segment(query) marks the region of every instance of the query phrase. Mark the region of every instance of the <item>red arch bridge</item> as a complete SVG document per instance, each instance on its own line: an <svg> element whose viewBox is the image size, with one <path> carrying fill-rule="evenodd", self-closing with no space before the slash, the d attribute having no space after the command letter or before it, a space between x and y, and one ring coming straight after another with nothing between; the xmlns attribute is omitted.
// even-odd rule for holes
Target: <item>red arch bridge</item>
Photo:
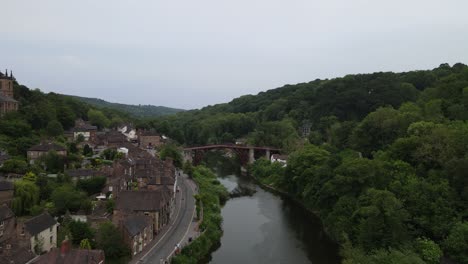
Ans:
<svg viewBox="0 0 468 264"><path fill-rule="evenodd" d="M225 144L219 144L215 145L210 145L184 148L184 160L192 162L195 165L199 165L203 159L205 153L212 150L221 149L227 149L231 150L238 155L240 161L242 165L250 164L254 162L256 158L263 157L270 159L270 155L280 153L281 149L270 147L248 146L243 145Z"/></svg>

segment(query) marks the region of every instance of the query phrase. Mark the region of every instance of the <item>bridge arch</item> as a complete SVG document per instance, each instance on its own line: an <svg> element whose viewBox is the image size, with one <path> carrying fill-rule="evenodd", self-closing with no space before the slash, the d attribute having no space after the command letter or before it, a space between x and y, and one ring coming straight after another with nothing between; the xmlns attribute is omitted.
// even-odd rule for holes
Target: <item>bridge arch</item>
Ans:
<svg viewBox="0 0 468 264"><path fill-rule="evenodd" d="M203 159L205 153L212 150L217 149L230 149L234 151L238 156L242 165L252 164L255 160L255 156L256 152L260 152L268 159L270 159L271 154L278 153L282 150L281 149L270 147L255 146L251 146L228 144L217 144L215 145L210 145L191 147L184 148L184 160L189 161L195 165L199 165Z"/></svg>

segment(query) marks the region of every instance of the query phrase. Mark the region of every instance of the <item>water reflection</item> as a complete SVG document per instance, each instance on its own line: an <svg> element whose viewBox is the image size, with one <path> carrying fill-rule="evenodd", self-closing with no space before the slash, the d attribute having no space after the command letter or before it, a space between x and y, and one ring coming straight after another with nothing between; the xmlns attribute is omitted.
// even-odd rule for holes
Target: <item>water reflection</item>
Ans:
<svg viewBox="0 0 468 264"><path fill-rule="evenodd" d="M317 218L292 201L275 195L260 188L247 178L226 173L218 169L219 180L236 198L229 200L222 210L224 231L220 247L212 254L210 263L230 264L247 263L297 263L332 264L339 263L339 258L337 252L337 246L327 238Z"/></svg>

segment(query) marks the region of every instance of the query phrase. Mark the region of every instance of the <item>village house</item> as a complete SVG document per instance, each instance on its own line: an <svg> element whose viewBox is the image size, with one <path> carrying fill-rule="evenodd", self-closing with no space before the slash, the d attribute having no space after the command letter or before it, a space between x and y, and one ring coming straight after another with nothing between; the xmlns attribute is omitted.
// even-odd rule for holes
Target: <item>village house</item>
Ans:
<svg viewBox="0 0 468 264"><path fill-rule="evenodd" d="M106 131L105 144L108 147L112 147L116 148L121 147L124 143L128 142L126 136L121 133L117 131L108 131L107 133Z"/></svg>
<svg viewBox="0 0 468 264"><path fill-rule="evenodd" d="M287 161L288 157L287 155L286 155L275 154L271 155L271 161L272 163L275 162L281 163L284 167L285 166L287 165Z"/></svg>
<svg viewBox="0 0 468 264"><path fill-rule="evenodd" d="M132 215L125 218L121 224L122 233L125 242L131 250L133 256L143 251L146 247L153 239L153 229L152 220L150 216L142 215Z"/></svg>
<svg viewBox="0 0 468 264"><path fill-rule="evenodd" d="M45 155L51 151L55 151L58 155L65 156L67 155L67 151L65 147L62 146L52 142L43 142L30 148L27 152L27 157L30 163L30 164L34 164L35 161L41 157Z"/></svg>
<svg viewBox="0 0 468 264"><path fill-rule="evenodd" d="M139 144L140 148L149 149L157 148L158 147L162 145L163 143L161 136L157 133L153 131L140 131L138 136Z"/></svg>
<svg viewBox="0 0 468 264"><path fill-rule="evenodd" d="M0 181L0 205L7 204L5 205L11 206L11 202L12 202L14 194L14 185L12 182L6 181Z"/></svg>
<svg viewBox="0 0 468 264"><path fill-rule="evenodd" d="M47 252L56 247L57 235L57 230L58 224L56 220L51 216L47 213L43 213L24 222L21 231L21 235L30 240L30 249L37 254L39 254L43 252Z"/></svg>
<svg viewBox="0 0 468 264"><path fill-rule="evenodd" d="M160 229L168 223L171 210L170 204L171 198L171 194L169 189L162 188L157 190L126 191L119 192L115 201L115 205L113 217L113 222L118 226L127 217L133 215L143 215L150 216L152 220L152 229L155 234L159 233Z"/></svg>
<svg viewBox="0 0 468 264"><path fill-rule="evenodd" d="M75 126L69 131L66 133L68 137L74 140L77 140L80 135L82 135L85 142L96 142L97 126L93 126L90 122L85 121L81 119L77 119L75 122Z"/></svg>
<svg viewBox="0 0 468 264"><path fill-rule="evenodd" d="M19 103L14 98L14 93L13 86L15 79L13 76L12 72L10 70L10 75L9 77L6 70L4 74L0 72L0 117L4 116L5 114L10 112L17 111L18 109Z"/></svg>
<svg viewBox="0 0 468 264"><path fill-rule="evenodd" d="M136 129L131 126L133 125L125 124L123 125L122 125L117 128L117 131L121 132L127 139L127 141L137 143L138 137Z"/></svg>
<svg viewBox="0 0 468 264"><path fill-rule="evenodd" d="M8 206L2 205L0 208L0 263L26 263L35 256L30 248L29 241L22 236L20 236L17 227L17 221L15 216Z"/></svg>
<svg viewBox="0 0 468 264"><path fill-rule="evenodd" d="M62 242L60 249L58 248L51 249L49 252L30 262L32 264L105 264L105 254L103 250L72 249L71 242L67 239Z"/></svg>
<svg viewBox="0 0 468 264"><path fill-rule="evenodd" d="M1 205L0 208L0 245L12 238L15 235L16 231L16 221L14 213L11 210L7 205Z"/></svg>
<svg viewBox="0 0 468 264"><path fill-rule="evenodd" d="M13 238L8 241L4 243L0 244L0 263L16 264L20 264L27 263L36 256L28 247L23 245L20 240L16 240Z"/></svg>

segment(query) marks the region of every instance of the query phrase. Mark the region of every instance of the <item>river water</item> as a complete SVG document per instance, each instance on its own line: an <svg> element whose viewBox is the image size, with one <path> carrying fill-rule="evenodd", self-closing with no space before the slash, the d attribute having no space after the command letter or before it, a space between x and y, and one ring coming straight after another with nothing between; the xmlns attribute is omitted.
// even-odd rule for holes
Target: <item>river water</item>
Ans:
<svg viewBox="0 0 468 264"><path fill-rule="evenodd" d="M293 264L298 263L331 264L338 264L340 260L338 254L338 247L328 239L324 232L320 221L313 215L291 200L271 193L262 189L245 176L239 176L232 174L227 175L218 169L218 179L230 191L236 193L238 197L228 200L222 210L223 224L224 233L222 237L220 247L212 253L210 263L220 264L275 263Z"/></svg>

